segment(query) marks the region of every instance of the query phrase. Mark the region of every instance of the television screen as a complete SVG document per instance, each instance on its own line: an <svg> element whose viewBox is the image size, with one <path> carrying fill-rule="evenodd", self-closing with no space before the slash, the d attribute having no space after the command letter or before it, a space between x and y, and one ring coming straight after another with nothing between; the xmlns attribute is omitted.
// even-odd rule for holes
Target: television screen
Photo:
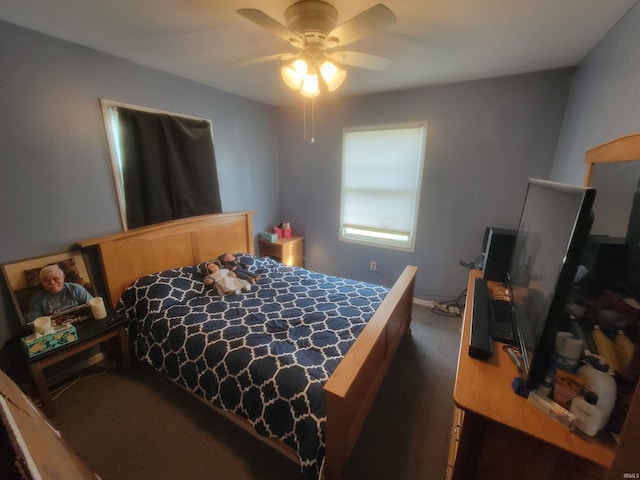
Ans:
<svg viewBox="0 0 640 480"><path fill-rule="evenodd" d="M595 189L575 186L535 179L530 179L518 227L514 247L507 274L507 282L526 375L528 388L534 388L543 378L553 351L558 324L561 322L565 304L577 269L581 252L593 221L592 206L595 195Z"/></svg>

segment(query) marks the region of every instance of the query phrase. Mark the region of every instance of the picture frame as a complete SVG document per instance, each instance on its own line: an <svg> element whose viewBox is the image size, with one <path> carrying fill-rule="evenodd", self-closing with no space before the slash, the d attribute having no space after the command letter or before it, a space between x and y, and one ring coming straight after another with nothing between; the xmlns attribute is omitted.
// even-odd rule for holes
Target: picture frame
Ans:
<svg viewBox="0 0 640 480"><path fill-rule="evenodd" d="M32 322L27 315L30 301L41 288L39 281L39 270L48 265L58 264L65 273L65 281L79 284L86 288L91 294L95 294L93 285L81 252L72 250L65 252L13 261L2 264L3 275L10 292L16 311L23 325L32 326ZM71 323L92 318L90 304L84 304L51 316L53 324Z"/></svg>

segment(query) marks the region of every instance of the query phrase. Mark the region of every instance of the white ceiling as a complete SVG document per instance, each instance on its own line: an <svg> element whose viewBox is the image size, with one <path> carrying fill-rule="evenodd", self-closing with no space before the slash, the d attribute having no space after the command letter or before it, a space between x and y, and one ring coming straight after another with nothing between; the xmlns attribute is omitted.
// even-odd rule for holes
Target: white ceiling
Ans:
<svg viewBox="0 0 640 480"><path fill-rule="evenodd" d="M577 65L637 0L383 0L397 17L396 24L350 44L348 49L390 58L392 65L382 72L349 67L346 82L333 96L363 94L500 76ZM233 62L261 56L296 51L284 41L237 14L237 8L258 8L284 25L284 11L294 0L0 0L0 19L229 92L273 105L284 105L299 102L299 95L285 87L279 76L280 62L275 61L239 67L228 65ZM339 11L339 24L376 4L377 0L330 1Z"/></svg>

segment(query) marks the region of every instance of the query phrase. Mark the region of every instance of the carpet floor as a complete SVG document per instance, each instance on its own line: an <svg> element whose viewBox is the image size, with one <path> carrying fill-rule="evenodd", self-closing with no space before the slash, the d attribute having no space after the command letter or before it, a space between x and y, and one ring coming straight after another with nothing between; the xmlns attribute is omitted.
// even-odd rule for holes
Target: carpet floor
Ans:
<svg viewBox="0 0 640 480"><path fill-rule="evenodd" d="M100 364L84 371L74 383L69 383L53 393L56 415L52 423L81 458L103 480L142 480L205 479L264 480L303 479L298 466L208 407L199 400L146 366L138 365L130 372L123 372ZM442 480L445 476L453 406L452 397L460 336L461 318L436 315L426 307L414 306L411 336L404 338L391 365L347 465L345 480Z"/></svg>

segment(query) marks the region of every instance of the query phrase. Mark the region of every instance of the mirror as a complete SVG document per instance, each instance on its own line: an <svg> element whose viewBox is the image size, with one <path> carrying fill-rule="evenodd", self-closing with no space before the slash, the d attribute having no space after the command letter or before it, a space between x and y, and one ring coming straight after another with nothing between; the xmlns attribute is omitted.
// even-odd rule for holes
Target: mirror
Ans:
<svg viewBox="0 0 640 480"><path fill-rule="evenodd" d="M626 246L626 252L619 265L610 269L617 278L622 271L622 277L616 280L627 295L640 299L640 134L631 134L614 140L588 150L585 155L586 172L584 186L594 186L597 191L594 207L594 224L591 230L591 235L609 236L613 242L618 240Z"/></svg>
<svg viewBox="0 0 640 480"><path fill-rule="evenodd" d="M592 185L597 191L594 207L595 216L593 226L591 231L593 235L606 235L614 237L626 237L634 194L638 188L638 183L640 179L640 161L616 162L594 164L592 179Z"/></svg>
<svg viewBox="0 0 640 480"><path fill-rule="evenodd" d="M615 237L626 237L635 192L639 188L640 174L640 133L624 136L590 149L585 154L585 171L584 186L595 186L597 192L594 209L596 217L591 231L592 235L607 235Z"/></svg>

